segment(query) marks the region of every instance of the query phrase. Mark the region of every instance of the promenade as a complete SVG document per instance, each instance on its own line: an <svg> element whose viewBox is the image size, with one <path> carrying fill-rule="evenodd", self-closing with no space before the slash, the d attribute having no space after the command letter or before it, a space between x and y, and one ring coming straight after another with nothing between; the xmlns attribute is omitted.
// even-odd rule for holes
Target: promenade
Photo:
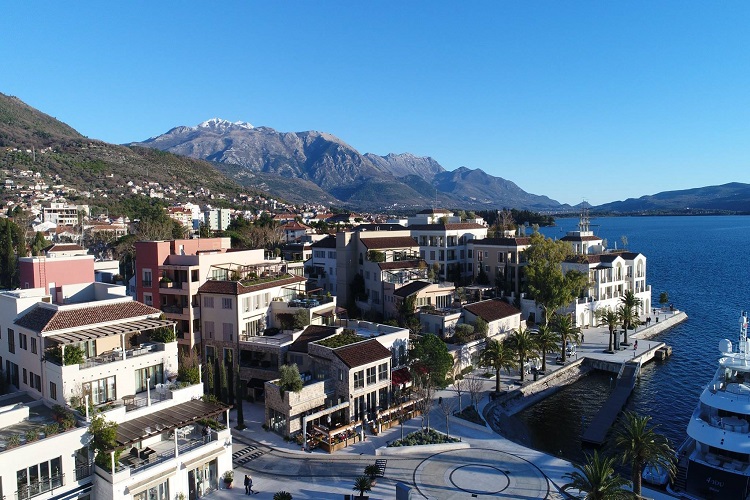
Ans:
<svg viewBox="0 0 750 500"><path fill-rule="evenodd" d="M381 458L387 459L385 477L379 478L369 495L370 499L396 499L396 484L400 482L412 487L411 499L421 498L453 500L474 498L553 499L566 498L559 488L566 482L562 476L574 468L568 461L520 445L487 428L482 430L452 417L448 422L436 403L429 416L431 427L461 439L464 448L439 452L414 452L398 455L376 456L376 450L401 437L401 426L392 427L376 436L367 435L365 440L332 454L318 450L307 452L276 434L262 429L264 419L263 406L245 402L243 406L246 429L242 431L232 430L235 473L234 489L222 489L212 494L212 498L227 499L244 495L243 478L246 473L252 475L257 499L271 499L275 492L282 490L292 493L295 499L343 499L345 495L357 494L352 489L355 478L363 474L364 467ZM650 327L638 329L634 336L639 340L637 351L632 347L614 354L605 354L609 337L608 330L601 328L584 329L584 341L576 353L579 361L585 357L619 363L649 353L659 342L647 339L652 335L686 318L682 313L662 315L659 324L652 322ZM484 393L478 409L492 419L498 412L506 414L515 412L548 393L544 390L519 399L507 407L501 407L497 401L490 402L489 395L495 388L495 379L484 378L485 369L477 369L470 376L482 380ZM518 373L501 373L502 390L521 391L535 384L543 384L560 369L570 369L571 364L564 367L555 364L556 352L548 355L547 373L535 383L529 374L525 383L520 385ZM422 417L417 417L403 424L403 435L421 428ZM456 400L456 393L450 387L436 394L436 402L439 397ZM666 499L671 497L663 493L645 489L646 498ZM462 394L463 407L468 404L468 395ZM232 412L232 426L236 425L236 413Z"/></svg>

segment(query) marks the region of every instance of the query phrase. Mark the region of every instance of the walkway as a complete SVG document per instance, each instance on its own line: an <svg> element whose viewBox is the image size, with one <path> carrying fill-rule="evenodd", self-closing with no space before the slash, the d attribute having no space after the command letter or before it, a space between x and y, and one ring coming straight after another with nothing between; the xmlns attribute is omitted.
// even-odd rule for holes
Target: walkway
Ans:
<svg viewBox="0 0 750 500"><path fill-rule="evenodd" d="M401 482L412 487L412 498L449 499L471 499L473 494L482 497L530 499L544 498L561 499L560 487L567 481L561 476L573 470L572 464L562 459L524 447L492 432L485 432L452 422L446 428L446 419L437 405L430 413L430 426L459 438L471 447L467 449L444 452L375 457L375 449L401 437L401 426L396 426L376 436L368 435L365 441L348 447L332 455L319 450L307 452L273 432L263 430L264 411L262 406L245 402L243 406L246 428L243 432L232 429L236 487L230 490L218 490L210 498L227 499L245 495L241 480L247 472L253 477L255 490L260 492L254 499L271 499L275 492L283 490L291 492L295 499L341 499L354 493L352 489L355 478L361 475L365 466L374 463L376 458L387 458L385 478L378 478L377 483L369 494L371 499L396 499L396 483ZM605 358L626 360L633 357L633 349L605 356L609 334L604 328L589 328L584 331L585 341L578 351L578 356L601 354ZM483 370L477 370L471 375L482 380L483 390L479 409L482 413L495 386L495 380L482 377ZM403 425L404 435L421 428L422 418L418 416ZM519 385L517 373L508 375L503 372L500 380L504 387ZM449 388L435 394L457 404L456 392ZM672 498L662 493L644 490L649 498L665 499ZM559 368L554 362L554 353L548 356L548 373ZM640 340L636 356L649 348L648 341ZM643 339L649 329L639 329L634 337ZM465 407L469 396L462 394L462 402ZM237 415L232 411L232 426Z"/></svg>

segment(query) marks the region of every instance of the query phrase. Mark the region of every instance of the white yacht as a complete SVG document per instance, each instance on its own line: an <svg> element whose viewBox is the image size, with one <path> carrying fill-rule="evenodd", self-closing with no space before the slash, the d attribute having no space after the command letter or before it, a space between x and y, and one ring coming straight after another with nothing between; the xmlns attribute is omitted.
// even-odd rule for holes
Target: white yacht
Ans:
<svg viewBox="0 0 750 500"><path fill-rule="evenodd" d="M719 367L711 381L701 393L699 404L692 416L687 428L688 438L678 451L678 473L670 492L683 498L700 499L749 499L750 470L750 343L747 338L748 320L747 312L743 312L740 319L740 332L738 345L734 346L729 339L719 341L720 358Z"/></svg>

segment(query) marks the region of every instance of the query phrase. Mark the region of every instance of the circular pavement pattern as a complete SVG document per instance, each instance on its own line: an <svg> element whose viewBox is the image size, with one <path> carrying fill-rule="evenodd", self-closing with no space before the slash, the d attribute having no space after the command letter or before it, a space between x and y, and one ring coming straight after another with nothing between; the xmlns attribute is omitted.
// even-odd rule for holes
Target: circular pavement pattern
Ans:
<svg viewBox="0 0 750 500"><path fill-rule="evenodd" d="M414 482L418 491L425 498L446 500L467 499L479 494L484 497L541 499L549 497L549 485L547 479L539 469L528 461L511 454L493 449L474 448L447 451L436 454L422 461L414 473Z"/></svg>

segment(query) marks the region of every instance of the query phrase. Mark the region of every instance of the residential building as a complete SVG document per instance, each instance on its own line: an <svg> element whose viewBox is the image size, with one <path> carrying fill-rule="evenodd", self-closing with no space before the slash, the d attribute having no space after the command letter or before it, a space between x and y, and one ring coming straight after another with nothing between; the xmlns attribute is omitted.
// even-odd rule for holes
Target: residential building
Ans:
<svg viewBox="0 0 750 500"><path fill-rule="evenodd" d="M337 282L336 287L339 303L344 304L354 303L361 309L385 316L386 311L386 302L393 300L392 291L413 281L427 278L427 266L419 256L419 247L408 230L398 229L402 226L386 225L382 226L372 225L361 225L354 231L341 232L337 234L336 255L337 260L336 275Z"/></svg>
<svg viewBox="0 0 750 500"><path fill-rule="evenodd" d="M49 207L43 207L42 210L43 222L50 222L59 225L68 225L73 226L79 224L79 216L87 215L89 211L88 205L69 205L66 203L52 202Z"/></svg>
<svg viewBox="0 0 750 500"><path fill-rule="evenodd" d="M290 344L287 355L289 361L298 365L303 376L304 386L300 392L280 391L278 380L265 382L266 425L272 430L286 436L302 435L301 442L309 446L308 434L324 432L329 445L336 443L336 436L353 431L360 432L363 426L376 420L396 404L392 382L392 372L404 365L408 348L408 330L361 321L343 321L339 327L306 331ZM337 339L346 339L346 342L333 342Z"/></svg>
<svg viewBox="0 0 750 500"><path fill-rule="evenodd" d="M487 238L487 227L473 222L463 222L451 212L433 209L421 212L410 218L408 227L410 234L418 243L420 258L426 262L429 267L437 269L437 274L440 279L453 282L459 282L473 276L472 270L473 260L470 255L469 244L472 240Z"/></svg>
<svg viewBox="0 0 750 500"><path fill-rule="evenodd" d="M310 227L295 220L292 220L280 226L283 235L282 240L286 243L300 242L301 240L311 229Z"/></svg>
<svg viewBox="0 0 750 500"><path fill-rule="evenodd" d="M227 209L210 209L203 212L204 222L211 231L225 231L229 226L231 219L230 211Z"/></svg>
<svg viewBox="0 0 750 500"><path fill-rule="evenodd" d="M401 312L402 307L406 300L411 297L414 301L414 310L409 312L414 312L423 310L446 309L452 306L454 299L455 287L449 283L433 283L428 281L419 280L413 281L406 285L396 288L394 284L388 282L384 285L386 297L390 297L386 300L386 309L385 313L386 317L393 318L397 317Z"/></svg>
<svg viewBox="0 0 750 500"><path fill-rule="evenodd" d="M468 257L473 261L469 265L475 281L483 272L488 284L494 287L504 296L519 297L521 293L525 291L525 279L523 268L526 264L525 250L530 246L530 237L509 235L502 237L484 238L470 241L468 247Z"/></svg>
<svg viewBox="0 0 750 500"><path fill-rule="evenodd" d="M323 239L312 243L312 257L305 261L305 275L308 279L309 286L312 290L318 288L333 295L337 295L337 249L336 251L337 237L334 235L330 235Z"/></svg>
<svg viewBox="0 0 750 500"><path fill-rule="evenodd" d="M196 428L197 421L227 414L228 407L196 400L203 393L201 384L178 388L173 384L178 368L177 344L161 331L174 332L174 322L160 319L161 311L126 297L124 287L100 283L79 283L60 285L58 294L66 297L65 304L54 304L43 287L0 292L0 358L5 362L7 382L21 391L0 399L3 417L0 432L9 442L36 430L43 437L0 448L0 482L8 494L15 486L15 498L92 498L101 499L150 498L167 499L179 492L218 487L218 473L231 468L231 433L217 422L207 439ZM88 429L90 420L89 405L97 409L106 420L118 423L116 442L124 454L112 454L107 466L94 465ZM59 428L52 417L61 413L70 415L72 425ZM202 487L196 473L205 473L206 482Z"/></svg>
<svg viewBox="0 0 750 500"><path fill-rule="evenodd" d="M21 288L25 289L34 288L42 288L50 295L53 302L58 303L63 303L70 298L62 294L62 286L83 283L89 283L95 281L95 273L94 256L88 254L87 250L76 244L53 244L43 249L41 256L25 257L19 257L18 262L19 276Z"/></svg>
<svg viewBox="0 0 750 500"><path fill-rule="evenodd" d="M193 231L193 212L190 208L179 206L173 206L167 208L167 215L178 223L187 231Z"/></svg>
<svg viewBox="0 0 750 500"><path fill-rule="evenodd" d="M208 280L200 288L202 344L206 362L212 364L217 363L233 367L239 360L240 378L247 392L244 396L262 399L263 382L277 378L279 367L283 364L287 347L293 340L295 331L299 332L307 325L324 325L334 323L341 311L336 307L336 297L318 295L314 296L305 293L306 278L283 272L270 273L264 269L245 267L241 272L231 273L229 277Z"/></svg>
<svg viewBox="0 0 750 500"><path fill-rule="evenodd" d="M283 265L278 258L267 258L263 249L251 250L231 250L230 238L199 238L165 241L152 241L136 242L136 299L146 304L160 308L167 318L175 321L179 344L183 350L199 346L201 341L200 328L200 318L201 310L198 298L198 290L208 279L229 277L230 269L240 269L244 266L252 266L263 264L273 271Z"/></svg>

